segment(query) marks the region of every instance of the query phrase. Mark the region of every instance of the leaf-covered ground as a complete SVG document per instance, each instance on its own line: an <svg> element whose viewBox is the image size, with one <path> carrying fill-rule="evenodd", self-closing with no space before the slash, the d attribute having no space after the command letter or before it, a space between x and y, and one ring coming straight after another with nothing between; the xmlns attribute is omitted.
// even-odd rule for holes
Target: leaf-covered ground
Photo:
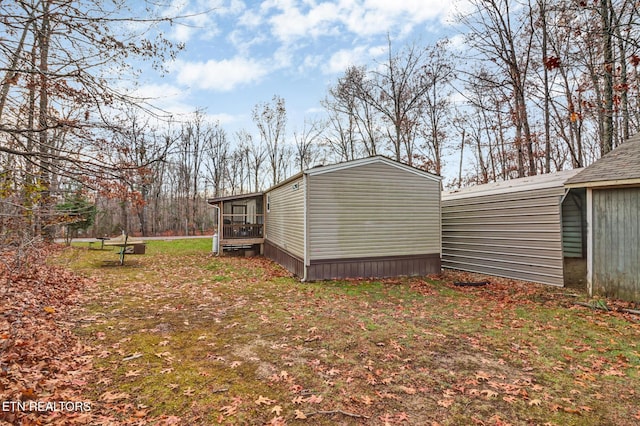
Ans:
<svg viewBox="0 0 640 426"><path fill-rule="evenodd" d="M454 272L435 277L300 283L278 266L262 258L211 257L209 240L150 242L145 255L127 257L125 266L113 266L113 252L75 248L58 255L56 261L93 280L82 280L78 296L69 297L68 307L46 304L39 315L55 328L73 343L71 347L60 346L59 375L68 394L54 397L91 402L91 413L55 413L70 421L98 424L359 425L506 425L552 424L561 425L632 425L640 423L640 317L613 311L592 310L574 303L589 300L575 291L494 278L484 287L457 287L451 283L485 278ZM3 399L48 399L46 379L25 375L10 395L1 388ZM57 418L49 413L29 414L29 418L46 422ZM15 376L0 373L0 383L8 389ZM600 301L599 306L630 307L613 301ZM0 337L17 344L2 328ZM3 300L2 313L4 319L10 302Z"/></svg>

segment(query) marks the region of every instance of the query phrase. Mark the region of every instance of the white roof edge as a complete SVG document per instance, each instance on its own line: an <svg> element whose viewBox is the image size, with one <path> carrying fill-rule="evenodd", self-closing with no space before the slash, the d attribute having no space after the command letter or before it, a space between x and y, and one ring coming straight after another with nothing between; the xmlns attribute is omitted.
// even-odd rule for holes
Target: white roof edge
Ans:
<svg viewBox="0 0 640 426"><path fill-rule="evenodd" d="M545 174L507 180L507 181L494 182L463 188L459 190L447 191L442 193L442 200L450 200L481 196L485 196L516 192L530 191L540 189L555 188L553 187L563 188L566 181L573 176L580 172L582 168L567 170Z"/></svg>
<svg viewBox="0 0 640 426"><path fill-rule="evenodd" d="M349 161L326 166L316 167L304 171L305 174L312 176L333 172L359 166L377 163L381 162L388 165L395 167L438 182L442 181L442 177L393 160L383 156L378 155L376 156L368 157Z"/></svg>

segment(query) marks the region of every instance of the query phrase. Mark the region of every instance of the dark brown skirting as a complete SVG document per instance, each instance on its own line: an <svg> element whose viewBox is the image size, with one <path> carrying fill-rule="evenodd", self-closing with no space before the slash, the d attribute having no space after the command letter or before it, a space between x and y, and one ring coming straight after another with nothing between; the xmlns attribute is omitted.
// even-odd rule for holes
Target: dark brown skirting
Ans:
<svg viewBox="0 0 640 426"><path fill-rule="evenodd" d="M303 260L296 256L279 247L267 240L264 240L264 256L278 263L297 276L301 278L304 276L304 264Z"/></svg>
<svg viewBox="0 0 640 426"><path fill-rule="evenodd" d="M333 259L311 261L307 269L307 281L349 278L379 278L399 276L420 276L441 272L441 259L439 253L431 254L396 256L388 256L367 258Z"/></svg>
<svg viewBox="0 0 640 426"><path fill-rule="evenodd" d="M421 276L441 272L441 258L439 253L433 254L373 257L367 258L312 260L307 268L307 281L312 281L349 278L379 278L399 276ZM304 264L303 260L265 239L264 248L264 256L278 263L300 278L304 278Z"/></svg>

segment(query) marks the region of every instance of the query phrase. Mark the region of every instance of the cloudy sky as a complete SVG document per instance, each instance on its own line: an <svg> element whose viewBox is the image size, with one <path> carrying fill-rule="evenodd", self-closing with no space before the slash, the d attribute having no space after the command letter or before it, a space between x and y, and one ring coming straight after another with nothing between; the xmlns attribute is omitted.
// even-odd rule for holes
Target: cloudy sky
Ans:
<svg viewBox="0 0 640 426"><path fill-rule="evenodd" d="M301 128L305 117L319 114L321 99L349 65L373 64L385 52L388 34L395 48L399 49L412 42L429 43L445 36L456 35L450 23L454 0L264 0L174 0L167 14L186 15L205 10L211 11L182 20L183 25L174 25L167 30L171 40L185 42L186 48L175 62L168 65L169 71L162 79L151 73L145 73L141 82L141 93L158 98L156 103L175 114L187 113L201 107L214 120L218 120L230 132L241 128L256 133L250 118L253 105L270 101L275 94L285 99L288 117L287 134Z"/></svg>

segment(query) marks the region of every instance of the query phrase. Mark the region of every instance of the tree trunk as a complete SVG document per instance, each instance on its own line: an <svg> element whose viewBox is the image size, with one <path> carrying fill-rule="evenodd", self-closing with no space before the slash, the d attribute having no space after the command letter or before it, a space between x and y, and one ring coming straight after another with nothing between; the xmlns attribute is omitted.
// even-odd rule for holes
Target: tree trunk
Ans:
<svg viewBox="0 0 640 426"><path fill-rule="evenodd" d="M613 146L613 73L615 65L614 62L612 44L612 25L609 12L610 6L609 0L600 0L600 7L602 27L603 54L604 72L604 86L603 90L604 100L604 116L601 139L601 156L611 151Z"/></svg>

